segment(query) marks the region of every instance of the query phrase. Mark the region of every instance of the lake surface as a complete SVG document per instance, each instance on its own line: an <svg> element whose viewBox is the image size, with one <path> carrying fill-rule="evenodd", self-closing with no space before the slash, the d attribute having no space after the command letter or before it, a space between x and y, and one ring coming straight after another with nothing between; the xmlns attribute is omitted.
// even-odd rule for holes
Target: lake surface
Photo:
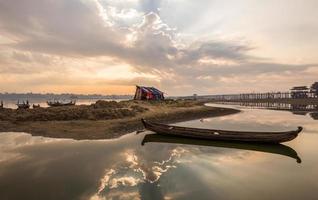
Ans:
<svg viewBox="0 0 318 200"><path fill-rule="evenodd" d="M129 100L127 99L111 99L107 98L109 99L75 99L76 101L76 105L90 105L93 103L94 103L99 100L110 101L118 101ZM33 98L29 99L28 100L31 106L31 109L33 104L38 105L39 105L42 107L49 107L47 103L48 100L46 99L31 99ZM3 100L4 107L7 108L17 109L17 105L18 99L14 99L16 100ZM21 103L27 100L20 100ZM65 101L70 101L66 99ZM63 100L65 99L60 99Z"/></svg>
<svg viewBox="0 0 318 200"><path fill-rule="evenodd" d="M317 114L318 110L318 105L316 104L296 104L268 102L256 103L258 102L223 102L219 104L228 105L238 105L244 107L253 108L257 108L257 109L261 108L266 109L281 110L293 112L295 114L305 115L309 113L314 113L315 116L313 117L314 119Z"/></svg>
<svg viewBox="0 0 318 200"><path fill-rule="evenodd" d="M295 115L290 112L259 109L248 109L240 107L242 113L221 117L177 123L180 125L196 127L217 128L232 130L286 130L294 129L300 125L304 127L304 131L293 141L281 145L257 146L253 145L213 142L162 137L147 131L138 134L132 133L117 139L93 141L78 141L67 139L55 139L39 137L34 137L25 133L0 133L0 199L89 199L93 200L106 199L215 199L275 199L279 200L304 199L317 199L318 193L318 123L308 115Z"/></svg>

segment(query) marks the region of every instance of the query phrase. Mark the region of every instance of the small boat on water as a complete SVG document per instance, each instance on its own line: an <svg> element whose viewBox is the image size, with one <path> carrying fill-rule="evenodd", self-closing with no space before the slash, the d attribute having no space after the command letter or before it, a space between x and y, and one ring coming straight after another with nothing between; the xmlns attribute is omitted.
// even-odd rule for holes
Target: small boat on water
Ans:
<svg viewBox="0 0 318 200"><path fill-rule="evenodd" d="M66 106L72 106L76 104L76 103L75 99L74 101L72 100L68 101L54 100L52 101L47 101L47 104L51 107Z"/></svg>
<svg viewBox="0 0 318 200"><path fill-rule="evenodd" d="M175 126L158 123L152 122L142 119L142 123L146 129L163 135L178 136L192 138L213 140L228 141L252 142L267 143L280 143L289 141L295 139L302 130L303 128L299 126L296 130L281 132L260 132L238 131L232 131L212 129L206 129L185 127Z"/></svg>
<svg viewBox="0 0 318 200"><path fill-rule="evenodd" d="M29 109L30 107L29 101L27 100L28 101L23 101L21 104L19 100L16 105L17 105L18 109Z"/></svg>

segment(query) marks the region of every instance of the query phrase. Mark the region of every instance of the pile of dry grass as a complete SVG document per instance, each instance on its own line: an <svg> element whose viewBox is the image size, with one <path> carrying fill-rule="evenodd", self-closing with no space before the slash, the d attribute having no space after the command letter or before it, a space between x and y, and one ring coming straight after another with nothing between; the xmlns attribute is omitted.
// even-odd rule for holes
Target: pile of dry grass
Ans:
<svg viewBox="0 0 318 200"><path fill-rule="evenodd" d="M90 105L85 105L71 106L59 107L41 108L21 110L9 109L0 109L0 120L3 121L19 122L34 121L59 121L82 120L100 120L119 119L127 117L133 117L141 113L147 112L150 108L153 111L159 110L158 113L163 110L158 108L178 108L182 107L186 108L194 106L199 105L199 103L195 101L185 100L175 100L153 101L132 101L134 100L117 102L115 101L104 101L100 100L95 103Z"/></svg>

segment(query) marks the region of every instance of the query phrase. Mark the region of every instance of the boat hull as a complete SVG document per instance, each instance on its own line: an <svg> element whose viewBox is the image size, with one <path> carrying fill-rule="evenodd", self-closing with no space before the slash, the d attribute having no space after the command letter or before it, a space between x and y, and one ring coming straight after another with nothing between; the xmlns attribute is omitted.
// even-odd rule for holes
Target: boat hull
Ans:
<svg viewBox="0 0 318 200"><path fill-rule="evenodd" d="M17 104L18 109L29 109L30 107L30 105L28 104Z"/></svg>
<svg viewBox="0 0 318 200"><path fill-rule="evenodd" d="M74 106L76 102L63 103L59 102L47 102L48 106L53 107L69 106Z"/></svg>
<svg viewBox="0 0 318 200"><path fill-rule="evenodd" d="M163 135L178 136L192 138L213 140L228 141L256 142L265 143L280 143L289 141L295 139L302 130L302 127L298 127L297 130L282 132L257 132L235 131L231 131L211 129L205 129L193 128L174 126L152 122L147 121L142 118L142 123L146 129Z"/></svg>

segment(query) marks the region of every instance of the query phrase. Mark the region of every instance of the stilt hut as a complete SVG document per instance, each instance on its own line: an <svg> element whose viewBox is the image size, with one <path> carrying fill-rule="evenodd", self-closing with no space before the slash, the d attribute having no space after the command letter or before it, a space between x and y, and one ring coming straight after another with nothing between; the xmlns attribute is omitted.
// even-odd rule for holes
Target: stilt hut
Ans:
<svg viewBox="0 0 318 200"><path fill-rule="evenodd" d="M295 86L297 87L293 87L291 90L291 97L294 98L306 98L308 97L309 89L307 86Z"/></svg>
<svg viewBox="0 0 318 200"><path fill-rule="evenodd" d="M136 90L134 98L134 100L164 100L164 93L157 89L153 87L137 86L136 85Z"/></svg>
<svg viewBox="0 0 318 200"><path fill-rule="evenodd" d="M318 82L316 82L312 84L310 90L313 94L314 92L315 97L317 97L318 95Z"/></svg>

